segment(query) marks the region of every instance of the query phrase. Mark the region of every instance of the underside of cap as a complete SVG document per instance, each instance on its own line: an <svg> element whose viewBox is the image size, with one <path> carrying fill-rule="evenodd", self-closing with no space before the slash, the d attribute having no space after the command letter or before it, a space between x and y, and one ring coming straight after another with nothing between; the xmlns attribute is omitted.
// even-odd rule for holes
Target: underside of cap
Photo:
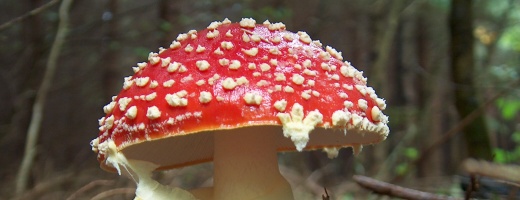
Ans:
<svg viewBox="0 0 520 200"><path fill-rule="evenodd" d="M164 138L150 141L146 141L136 144L127 147L121 151L128 159L147 161L158 165L158 170L171 169L205 162L209 162L213 160L214 141L214 135L227 131L225 130L218 130L214 131L206 131L194 134L189 134ZM320 127L314 129L309 136L309 140L306 146L303 150L314 150L333 147L340 148L344 148L349 147L358 148L363 145L368 145L377 143L385 139L387 135L376 134L366 131L358 131L354 130L350 131L335 129L327 129ZM278 151L296 151L296 148L290 138L284 137L282 127L280 126L251 126L247 127L239 128L240 131L247 132L253 129L262 129L268 132L275 132L279 133L276 138ZM113 166L104 164L106 162L101 162L102 168L109 171L114 171ZM235 136L240 138L239 133Z"/></svg>

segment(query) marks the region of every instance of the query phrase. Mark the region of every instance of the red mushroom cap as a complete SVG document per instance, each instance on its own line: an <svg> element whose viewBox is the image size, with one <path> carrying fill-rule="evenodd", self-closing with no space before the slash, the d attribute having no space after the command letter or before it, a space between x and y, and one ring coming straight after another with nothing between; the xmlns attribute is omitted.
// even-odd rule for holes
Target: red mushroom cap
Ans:
<svg viewBox="0 0 520 200"><path fill-rule="evenodd" d="M377 97L374 90L366 85L366 78L348 62L343 62L341 53L328 46L324 49L319 41L312 41L305 32L294 33L287 31L282 23L272 23L257 24L251 19L244 19L239 23L232 23L227 19L222 22L213 22L207 29L180 34L168 49L161 48L159 53L150 53L148 62L138 63L133 76L125 78L123 89L104 109L106 116L100 119L100 135L93 142L93 148L98 154L98 159L106 169L104 143L111 139L128 158L149 160L160 165L164 169L212 160L212 131L238 128L248 126L283 126L285 137L290 137L292 129L309 129L307 133L317 127L308 143L293 145L290 140L280 137L278 150L311 149L352 146L376 143L385 139L388 134L387 117L381 112L386 106L385 101ZM161 160L164 155L171 157L165 161ZM187 150L189 146L198 150ZM327 133L320 133L332 129Z"/></svg>

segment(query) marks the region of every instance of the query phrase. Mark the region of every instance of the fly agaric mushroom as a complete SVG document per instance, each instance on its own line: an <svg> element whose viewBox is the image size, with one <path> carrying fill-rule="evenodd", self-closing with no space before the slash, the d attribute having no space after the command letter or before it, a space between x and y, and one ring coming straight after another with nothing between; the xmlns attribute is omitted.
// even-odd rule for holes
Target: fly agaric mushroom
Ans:
<svg viewBox="0 0 520 200"><path fill-rule="evenodd" d="M324 49L319 41L314 41L304 32L293 33L285 30L285 24L265 22L259 25L252 19L243 19L238 23L232 23L226 19L221 22L213 22L204 30L180 34L168 48L160 48L159 53L149 53L148 62L139 63L134 68L135 75L125 78L122 91L104 108L106 116L100 119L100 135L90 143L103 169L128 173L138 182L137 197L144 199L172 198L185 199L293 199L291 187L279 173L276 152L281 151L324 149L330 157L336 156L339 148L352 147L355 153L359 152L362 145L378 143L386 138L389 132L388 119L382 112L386 106L385 101L377 96L372 88L367 86L365 77L348 62L343 62L341 53L328 46ZM193 195L181 189L170 189L150 179L151 172L196 164L209 161L214 161L214 187L210 188L193 190Z"/></svg>

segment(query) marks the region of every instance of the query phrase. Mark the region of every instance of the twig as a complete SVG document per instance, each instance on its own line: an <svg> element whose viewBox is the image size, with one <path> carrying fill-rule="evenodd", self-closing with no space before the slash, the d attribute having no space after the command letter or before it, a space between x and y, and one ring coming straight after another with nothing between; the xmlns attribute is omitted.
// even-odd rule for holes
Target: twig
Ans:
<svg viewBox="0 0 520 200"><path fill-rule="evenodd" d="M36 186L30 190L25 192L21 195L13 199L15 200L26 200L37 199L38 196L45 192L52 191L59 185L63 184L71 180L73 174L72 173L69 173L60 175L54 177L49 180L39 183Z"/></svg>
<svg viewBox="0 0 520 200"><path fill-rule="evenodd" d="M109 190L98 194L91 199L92 200L100 200L105 199L111 196L121 194L131 194L135 193L136 188L119 188L115 189Z"/></svg>
<svg viewBox="0 0 520 200"><path fill-rule="evenodd" d="M26 13L21 16L15 18L0 25L0 31L2 31L12 25L29 17L36 15L45 10L58 3L61 0L52 0L47 3Z"/></svg>
<svg viewBox="0 0 520 200"><path fill-rule="evenodd" d="M466 159L462 164L462 168L467 172L471 174L490 177L501 180L505 180L505 183L518 187L520 187L520 166L516 165L496 164L491 162L480 160L470 159Z"/></svg>
<svg viewBox="0 0 520 200"><path fill-rule="evenodd" d="M322 200L330 200L330 197L326 188L324 188L325 194L322 195Z"/></svg>
<svg viewBox="0 0 520 200"><path fill-rule="evenodd" d="M471 198L473 191L477 191L479 187L478 182L476 177L477 176L473 174L471 175L470 176L470 185L469 183L467 190L466 188L465 198L463 199L468 200Z"/></svg>
<svg viewBox="0 0 520 200"><path fill-rule="evenodd" d="M110 180L94 180L82 187L76 191L65 200L72 200L76 199L84 193L89 190L99 185L106 185L104 186L110 185L114 183L114 181Z"/></svg>
<svg viewBox="0 0 520 200"><path fill-rule="evenodd" d="M354 181L364 188L372 191L378 194L392 196L390 197L395 197L412 200L450 200L455 198L433 194L399 186L376 180L365 176L355 175L353 177Z"/></svg>
<svg viewBox="0 0 520 200"><path fill-rule="evenodd" d="M63 44L68 31L68 24L69 18L68 13L73 0L63 0L59 9L59 16L60 20L54 42L51 48L49 57L47 61L46 68L40 88L37 92L35 101L33 105L33 110L30 123L27 134L24 156L16 178L16 187L15 191L18 196L26 190L28 182L30 169L32 168L33 163L36 152L36 144L37 142L43 115L43 112L47 94L50 89L57 65L57 61Z"/></svg>

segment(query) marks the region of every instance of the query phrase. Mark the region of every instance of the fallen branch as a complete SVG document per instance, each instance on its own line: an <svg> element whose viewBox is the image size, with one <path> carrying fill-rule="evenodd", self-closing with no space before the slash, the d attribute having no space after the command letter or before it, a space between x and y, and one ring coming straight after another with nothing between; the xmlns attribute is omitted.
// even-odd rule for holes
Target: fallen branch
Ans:
<svg viewBox="0 0 520 200"><path fill-rule="evenodd" d="M73 179L73 175L72 173L68 173L66 174L62 174L49 179L49 180L38 183L37 185L30 190L24 192L23 194L12 199L14 200L26 200L39 199L37 198L46 192L53 191L54 191L61 185L71 181Z"/></svg>
<svg viewBox="0 0 520 200"><path fill-rule="evenodd" d="M451 200L455 198L433 194L416 190L395 185L380 181L364 176L358 175L354 175L353 178L355 182L364 188L372 191L378 194L392 196L390 197L395 197L412 200Z"/></svg>
<svg viewBox="0 0 520 200"><path fill-rule="evenodd" d="M462 164L462 169L471 174L489 177L505 181L505 183L518 187L520 187L520 166L514 165L498 164L486 161L480 160L470 159L466 159Z"/></svg>

